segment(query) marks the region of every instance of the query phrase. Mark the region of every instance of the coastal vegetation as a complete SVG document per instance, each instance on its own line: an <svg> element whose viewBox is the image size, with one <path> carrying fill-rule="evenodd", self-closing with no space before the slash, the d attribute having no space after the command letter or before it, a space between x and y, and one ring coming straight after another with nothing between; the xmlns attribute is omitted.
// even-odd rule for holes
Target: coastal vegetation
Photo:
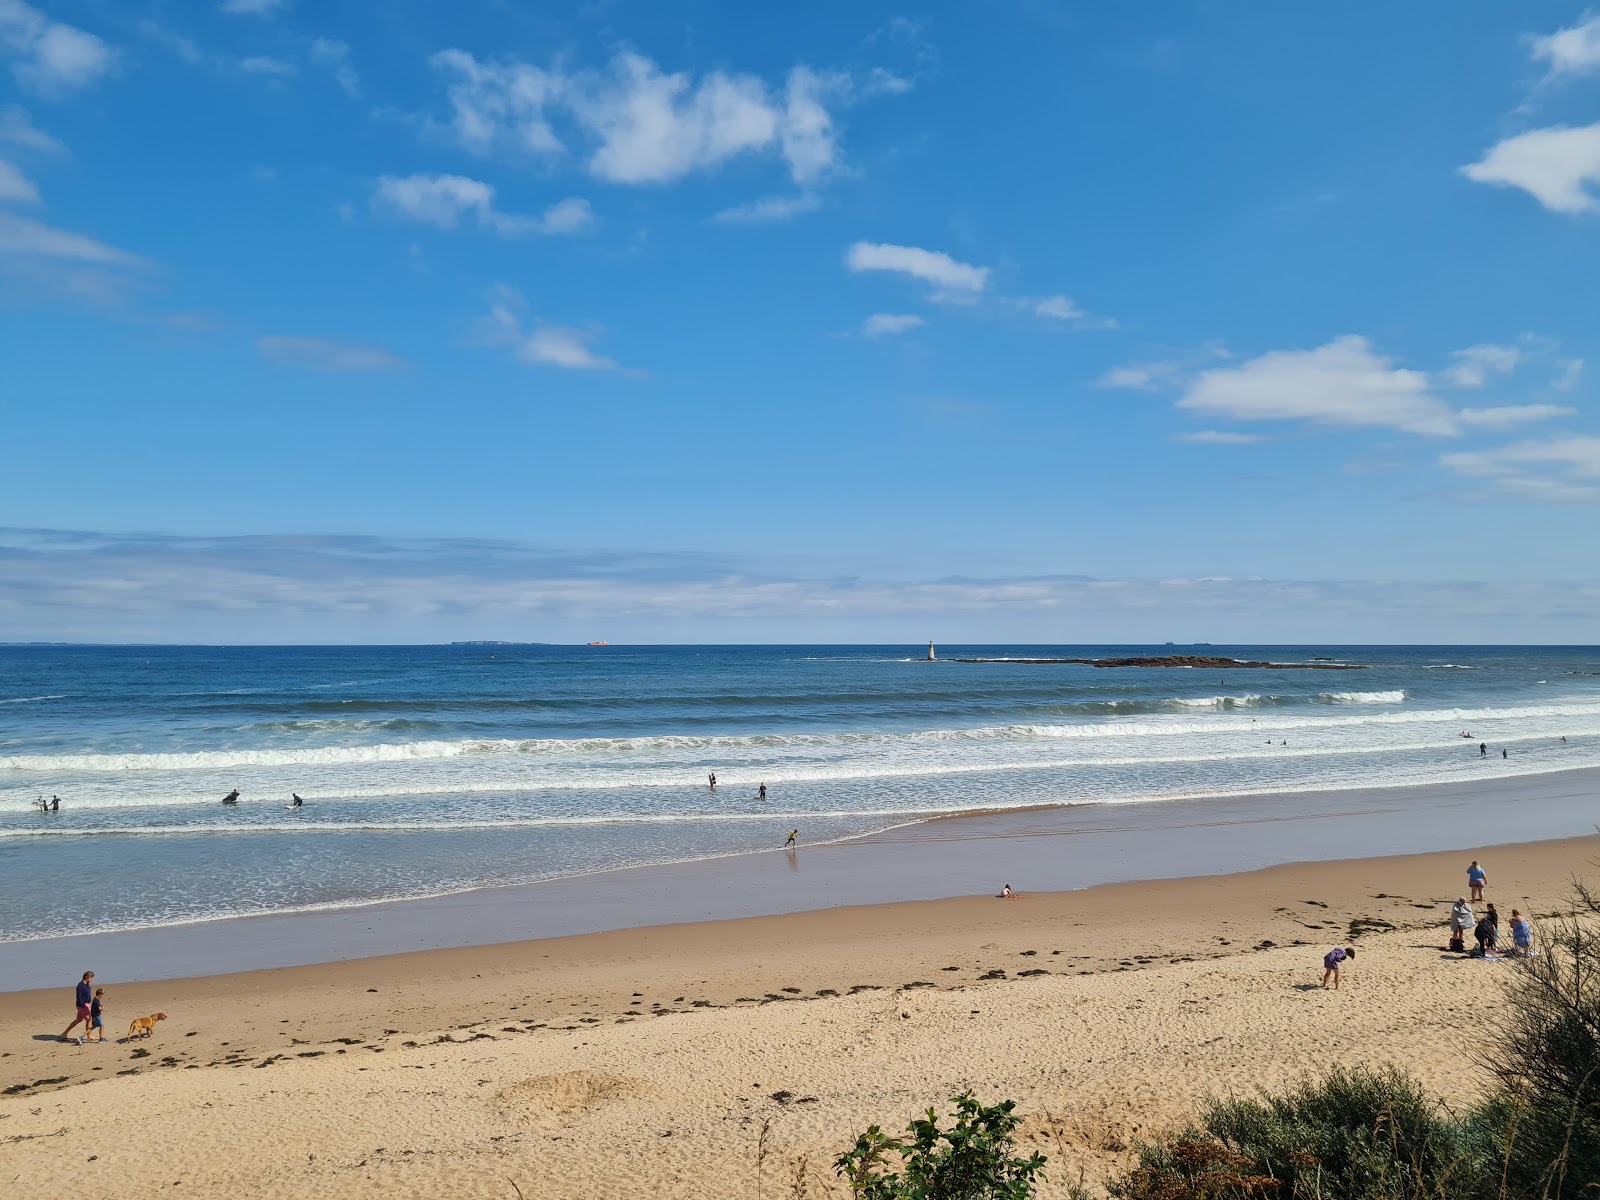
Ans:
<svg viewBox="0 0 1600 1200"><path fill-rule="evenodd" d="M1324 1076L1253 1098L1213 1099L1192 1126L1135 1146L1137 1163L1104 1185L1111 1200L1579 1200L1600 1195L1600 894L1579 883L1571 912L1542 924L1542 954L1520 962L1507 982L1504 1012L1479 1026L1476 1060L1489 1079L1483 1101L1455 1111L1397 1067L1334 1064ZM932 1110L912 1123L908 1137L892 1140L873 1125L836 1164L836 1171L862 1200L1030 1200L1048 1165L1044 1156L1017 1153L1012 1101L985 1108L970 1092L955 1098L954 1125L941 1130ZM1085 1200L1091 1194L1069 1181L1067 1200Z"/></svg>

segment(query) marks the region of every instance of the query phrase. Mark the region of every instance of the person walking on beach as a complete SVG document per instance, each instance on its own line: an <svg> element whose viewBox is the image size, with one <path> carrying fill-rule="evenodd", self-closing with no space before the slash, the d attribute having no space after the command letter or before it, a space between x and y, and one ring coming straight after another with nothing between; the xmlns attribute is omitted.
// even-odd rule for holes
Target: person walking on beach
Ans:
<svg viewBox="0 0 1600 1200"><path fill-rule="evenodd" d="M1353 961L1355 954L1355 948L1336 947L1324 956L1324 974L1321 987L1327 989L1331 978L1333 990L1340 990L1341 968L1345 960Z"/></svg>
<svg viewBox="0 0 1600 1200"><path fill-rule="evenodd" d="M92 989L93 971L85 971L76 987L75 994L76 1016L59 1038L64 1042L73 1040L72 1035L74 1029L82 1022L87 1032L91 1018ZM79 1045L83 1044L84 1038L80 1036L75 1039Z"/></svg>
<svg viewBox="0 0 1600 1200"><path fill-rule="evenodd" d="M792 829L785 842L785 848L797 845L798 829Z"/></svg>
<svg viewBox="0 0 1600 1200"><path fill-rule="evenodd" d="M1473 860L1467 871L1471 900L1475 902L1483 900L1483 890L1487 883L1486 873L1480 866L1477 860Z"/></svg>
<svg viewBox="0 0 1600 1200"><path fill-rule="evenodd" d="M1476 917L1466 898L1459 898L1452 906L1450 918L1450 930L1451 934L1450 949L1457 952L1465 952L1465 933L1476 925Z"/></svg>
<svg viewBox="0 0 1600 1200"><path fill-rule="evenodd" d="M105 1042L104 1019L105 1004L104 999L104 987L95 989L90 1008L91 1013L90 1024L90 1029L87 1040L101 1043Z"/></svg>

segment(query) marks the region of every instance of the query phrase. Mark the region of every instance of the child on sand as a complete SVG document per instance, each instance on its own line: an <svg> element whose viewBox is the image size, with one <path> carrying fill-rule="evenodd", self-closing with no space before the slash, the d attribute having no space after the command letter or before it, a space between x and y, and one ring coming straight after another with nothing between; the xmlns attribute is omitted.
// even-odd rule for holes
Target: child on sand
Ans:
<svg viewBox="0 0 1600 1200"><path fill-rule="evenodd" d="M1336 947L1324 956L1324 974L1321 986L1327 989L1331 978L1333 990L1340 990L1341 966L1346 960L1353 961L1355 954L1355 948Z"/></svg>
<svg viewBox="0 0 1600 1200"><path fill-rule="evenodd" d="M1006 883L1003 887L1001 894L1000 893L1001 898L1008 899L1013 898L1013 890L1010 884Z"/></svg>
<svg viewBox="0 0 1600 1200"><path fill-rule="evenodd" d="M101 987L95 989L91 1005L90 1031L87 1037L87 1041L105 1042L104 1021L105 1002L104 997L105 988Z"/></svg>

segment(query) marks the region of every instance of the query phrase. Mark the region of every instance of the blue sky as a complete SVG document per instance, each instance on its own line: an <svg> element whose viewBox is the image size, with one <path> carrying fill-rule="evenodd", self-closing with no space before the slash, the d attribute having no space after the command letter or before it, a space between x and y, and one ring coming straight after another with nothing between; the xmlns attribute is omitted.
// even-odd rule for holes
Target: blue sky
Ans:
<svg viewBox="0 0 1600 1200"><path fill-rule="evenodd" d="M303 0L0 0L1 637L124 640L910 640L1600 641L1600 426L1600 11L1569 4L1378 5L993 3L937 5L479 2L362 4Z"/></svg>

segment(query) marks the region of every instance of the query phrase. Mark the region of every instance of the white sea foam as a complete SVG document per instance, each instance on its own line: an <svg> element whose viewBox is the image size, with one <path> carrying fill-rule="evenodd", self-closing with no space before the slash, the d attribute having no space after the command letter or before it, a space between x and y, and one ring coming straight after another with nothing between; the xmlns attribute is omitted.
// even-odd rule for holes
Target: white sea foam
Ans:
<svg viewBox="0 0 1600 1200"><path fill-rule="evenodd" d="M1020 723L902 733L766 734L752 735L659 735L634 738L433 740L314 748L237 749L193 752L0 756L0 771L39 773L126 773L298 766L309 767L357 764L393 764L444 759L513 756L523 759L633 760L676 759L685 763L756 753L765 759L788 753L832 754L901 748L921 753L935 747L971 744L1184 737L1247 732L1322 731L1353 727L1506 720L1600 719L1600 701L1542 705L1434 709L1333 716L1280 709L1247 723L1240 716L1194 719L1177 715L1063 724ZM1398 703L1405 692L1325 693L1355 703Z"/></svg>
<svg viewBox="0 0 1600 1200"><path fill-rule="evenodd" d="M0 699L0 704L19 704L67 698L62 694L37 696Z"/></svg>
<svg viewBox="0 0 1600 1200"><path fill-rule="evenodd" d="M1377 703L1392 704L1404 702L1408 696L1404 690L1331 692L1319 693L1315 699L1328 703Z"/></svg>
<svg viewBox="0 0 1600 1200"><path fill-rule="evenodd" d="M1166 702L1185 708L1206 708L1221 709L1241 707L1252 707L1260 705L1262 697L1256 694L1246 694L1238 696L1219 695L1210 697L1180 698Z"/></svg>

